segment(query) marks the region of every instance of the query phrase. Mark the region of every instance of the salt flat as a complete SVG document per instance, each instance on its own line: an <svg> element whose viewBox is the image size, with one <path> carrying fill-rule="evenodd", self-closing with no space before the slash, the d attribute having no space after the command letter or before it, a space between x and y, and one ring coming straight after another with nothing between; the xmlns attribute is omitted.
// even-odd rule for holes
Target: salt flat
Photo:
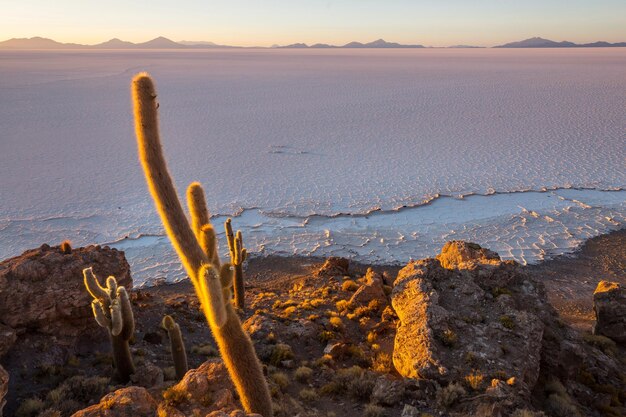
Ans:
<svg viewBox="0 0 626 417"><path fill-rule="evenodd" d="M367 262L395 263L434 254L448 239L470 239L522 262L532 262L572 250L589 237L625 226L626 220L626 48L601 49L499 50L482 49L358 50L67 51L0 51L0 259L15 255L28 248L69 238L75 244L106 243L126 250L137 282L146 284L163 277L173 280L183 277L154 210L137 160L128 85L133 74L145 69L155 77L159 91L162 136L170 168L181 192L191 180L202 181L217 224L232 215L250 250L256 254L343 255Z"/></svg>

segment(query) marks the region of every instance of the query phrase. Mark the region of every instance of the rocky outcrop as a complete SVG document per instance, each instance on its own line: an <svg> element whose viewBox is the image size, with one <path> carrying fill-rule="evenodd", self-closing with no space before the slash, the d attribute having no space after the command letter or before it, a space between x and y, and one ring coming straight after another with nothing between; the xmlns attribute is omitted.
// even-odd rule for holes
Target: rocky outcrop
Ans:
<svg viewBox="0 0 626 417"><path fill-rule="evenodd" d="M593 327L593 334L605 336L621 344L626 344L626 291L617 282L600 281L594 292L593 299L596 321Z"/></svg>
<svg viewBox="0 0 626 417"><path fill-rule="evenodd" d="M349 265L349 260L345 258L337 257L329 257L322 266L316 273L317 276L341 276L348 275Z"/></svg>
<svg viewBox="0 0 626 417"><path fill-rule="evenodd" d="M141 387L131 386L132 387L123 388L106 395L101 399L99 403L74 413L71 417L153 417L156 415L157 403L147 390Z"/></svg>
<svg viewBox="0 0 626 417"><path fill-rule="evenodd" d="M387 305L388 303L383 287L382 277L378 274L376 274L370 267L364 277L365 283L359 287L350 300L350 304L354 306L360 306L358 305L366 306L373 300L377 300L383 305Z"/></svg>
<svg viewBox="0 0 626 417"><path fill-rule="evenodd" d="M0 367L0 417L4 416L3 415L3 411L2 411L5 404L5 402L4 398L6 395L8 391L9 374L6 371L1 365Z"/></svg>
<svg viewBox="0 0 626 417"><path fill-rule="evenodd" d="M19 333L28 330L34 330L47 334L74 336L79 334L87 328L93 326L93 319L90 305L91 299L84 286L82 272L84 268L93 267L95 274L102 277L112 275L116 277L118 284L130 289L132 285L129 266L122 252L107 247L93 246L73 249L70 253L64 253L61 248L42 245L40 248L28 251L17 257L0 262L0 323L10 327Z"/></svg>
<svg viewBox="0 0 626 417"><path fill-rule="evenodd" d="M477 391L483 391L493 379L515 381L514 393L527 399L539 376L542 335L544 326L532 307L540 303L537 286L521 270L515 262L501 261L498 255L477 245L463 242L448 242L437 259L428 259L411 262L399 272L392 293L392 305L400 320L397 330L392 360L397 371L405 377L433 379L442 383L460 382Z"/></svg>
<svg viewBox="0 0 626 417"><path fill-rule="evenodd" d="M477 244L463 241L449 241L444 245L440 254L435 257L439 260L442 266L447 269L473 269L481 265L498 265L501 261L499 255L495 252L488 249L484 248Z"/></svg>

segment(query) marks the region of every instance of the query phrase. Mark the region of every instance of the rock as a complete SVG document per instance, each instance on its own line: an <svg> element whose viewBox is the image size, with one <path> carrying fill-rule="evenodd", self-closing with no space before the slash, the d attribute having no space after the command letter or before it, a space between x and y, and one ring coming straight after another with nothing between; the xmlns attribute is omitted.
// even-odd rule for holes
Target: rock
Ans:
<svg viewBox="0 0 626 417"><path fill-rule="evenodd" d="M9 374L0 364L0 417L2 417L3 413L2 411L5 404L5 402L4 398L8 391Z"/></svg>
<svg viewBox="0 0 626 417"><path fill-rule="evenodd" d="M43 245L38 249L30 250L17 257L0 262L0 322L17 330L23 329L36 330L46 334L75 336L94 325L90 303L92 299L84 287L82 269L92 267L99 278L103 279L110 275L115 276L119 284L131 289L132 285L129 266L123 252L106 247L94 246L73 249L70 254L63 254L60 248Z"/></svg>
<svg viewBox="0 0 626 417"><path fill-rule="evenodd" d="M185 375L179 383L170 388L171 392L176 392L178 397L185 399L173 407L184 415L197 415L196 409L201 411L206 414L216 411L227 413L225 415L238 408L234 399L234 387L231 381L224 363L221 359L211 359L202 364L199 368L190 370Z"/></svg>
<svg viewBox="0 0 626 417"><path fill-rule="evenodd" d="M350 305L361 306L367 306L371 300L379 300L382 306L388 305L388 301L383 288L383 285L381 276L377 274L370 268L365 275L366 283L360 286L350 299Z"/></svg>
<svg viewBox="0 0 626 417"><path fill-rule="evenodd" d="M136 368L136 372L131 376L131 381L136 385L147 388L151 388L163 384L164 380L164 375L163 370L159 367L149 362L144 363Z"/></svg>
<svg viewBox="0 0 626 417"><path fill-rule="evenodd" d="M6 354L11 348L17 339L17 333L13 328L0 324L0 358Z"/></svg>
<svg viewBox="0 0 626 417"><path fill-rule="evenodd" d="M382 376L377 379L370 399L375 403L387 406L393 406L401 401L404 395L405 388L404 381L390 378L387 376Z"/></svg>
<svg viewBox="0 0 626 417"><path fill-rule="evenodd" d="M72 415L72 417L155 417L157 409L157 404L150 394L145 388L132 386L120 389L103 397L98 404L89 407L79 411Z"/></svg>
<svg viewBox="0 0 626 417"><path fill-rule="evenodd" d="M593 334L605 336L621 344L626 344L626 291L617 282L600 281L594 292L593 299L596 321L593 327Z"/></svg>
<svg viewBox="0 0 626 417"><path fill-rule="evenodd" d="M420 414L419 410L415 407L408 404L405 404L401 414L401 417L418 417L421 415Z"/></svg>
<svg viewBox="0 0 626 417"><path fill-rule="evenodd" d="M542 340L544 325L531 308L539 303L538 294L528 288L535 288L516 263L501 262L497 255L476 245L463 242L447 243L438 259L413 260L399 272L392 293L392 305L399 318L393 353L393 365L401 375L410 378L428 378L446 384L453 382L464 382L470 374L479 374L486 382L495 377L506 378L515 377L518 382L517 391L528 398L539 376ZM534 303L526 298L535 298ZM449 267L444 269L442 262Z"/></svg>
<svg viewBox="0 0 626 417"><path fill-rule="evenodd" d="M472 269L479 265L500 264L500 257L496 252L483 248L479 244L461 241L449 241L444 246L440 254L435 257L437 258L445 269Z"/></svg>
<svg viewBox="0 0 626 417"><path fill-rule="evenodd" d="M349 264L349 260L345 258L337 257L329 257L325 262L321 268L317 271L316 276L343 276L348 275Z"/></svg>

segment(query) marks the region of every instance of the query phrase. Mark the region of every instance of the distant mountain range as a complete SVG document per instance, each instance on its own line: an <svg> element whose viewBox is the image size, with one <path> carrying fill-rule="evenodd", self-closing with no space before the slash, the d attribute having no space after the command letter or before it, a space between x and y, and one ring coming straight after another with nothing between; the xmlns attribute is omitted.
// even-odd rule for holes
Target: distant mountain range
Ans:
<svg viewBox="0 0 626 417"><path fill-rule="evenodd" d="M35 37L31 38L15 38L0 42L0 49L191 49L224 48L243 48L236 46L220 45L212 42L202 41L182 41L176 42L164 37L159 37L143 43L134 43L114 38L108 41L93 45L87 45L72 43L61 43L48 38ZM587 47L626 47L626 42L614 43L602 42L604 41L584 44L577 44L566 41L558 42L538 37L534 37L526 40L504 44L493 48L564 48ZM301 49L344 48L378 48L382 49L403 48L426 48L422 45L404 45L379 39L370 43L352 42L339 46L319 43L311 45L297 43L284 46L275 45L271 48ZM466 45L450 46L450 48L480 48Z"/></svg>
<svg viewBox="0 0 626 417"><path fill-rule="evenodd" d="M87 45L71 43L61 43L50 39L39 37L31 38L14 38L6 41L0 42L0 49L183 49L206 48L233 48L235 47L224 45L220 45L210 42L200 41L196 42L190 41L184 41L176 42L164 37L158 37L149 41L141 43L134 43L114 38L105 42L93 45Z"/></svg>
<svg viewBox="0 0 626 417"><path fill-rule="evenodd" d="M283 46L276 46L279 48L295 48L299 49L310 48L424 48L424 45L403 45L398 43L388 42L382 39L379 39L370 43L351 42L341 46L337 46L333 45L319 43L309 46L303 43L297 43L289 45Z"/></svg>
<svg viewBox="0 0 626 417"><path fill-rule="evenodd" d="M509 43L494 47L497 48L568 48L591 47L626 47L626 42L614 43L610 43L602 41L584 44L578 44L566 41L558 42L538 37L535 37L521 41Z"/></svg>

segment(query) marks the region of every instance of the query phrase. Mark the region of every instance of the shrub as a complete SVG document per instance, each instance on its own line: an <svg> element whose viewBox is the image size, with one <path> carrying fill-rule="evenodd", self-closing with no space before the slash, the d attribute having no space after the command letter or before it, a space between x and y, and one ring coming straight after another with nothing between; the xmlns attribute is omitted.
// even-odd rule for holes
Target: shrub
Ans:
<svg viewBox="0 0 626 417"><path fill-rule="evenodd" d="M476 371L464 377L467 384L471 389L475 391L479 390L482 385L484 377L483 376L480 372Z"/></svg>
<svg viewBox="0 0 626 417"><path fill-rule="evenodd" d="M617 346L615 342L609 338L601 335L584 334L583 338L585 342L601 350L606 354L610 356L615 356L617 352Z"/></svg>
<svg viewBox="0 0 626 417"><path fill-rule="evenodd" d="M44 402L38 398L34 397L24 400L20 405L15 413L15 417L34 417L42 411L44 407Z"/></svg>
<svg viewBox="0 0 626 417"><path fill-rule="evenodd" d="M338 330L343 328L343 323L340 317L331 317L329 321L330 321L331 326Z"/></svg>
<svg viewBox="0 0 626 417"><path fill-rule="evenodd" d="M299 393L299 398L306 402L311 402L315 401L320 398L319 397L317 393L314 389L308 388L303 388Z"/></svg>
<svg viewBox="0 0 626 417"><path fill-rule="evenodd" d="M342 290L345 291L353 292L357 290L359 287L359 286L355 281L351 280L347 280L342 283Z"/></svg>
<svg viewBox="0 0 626 417"><path fill-rule="evenodd" d="M457 340L457 335L452 329L448 328L447 329L443 331L440 337L441 342L446 346L448 347L452 347L456 344Z"/></svg>
<svg viewBox="0 0 626 417"><path fill-rule="evenodd" d="M462 397L466 395L466 391L460 384L456 383L452 383L447 386L438 390L436 396L437 403L443 408L447 408L459 401Z"/></svg>
<svg viewBox="0 0 626 417"><path fill-rule="evenodd" d="M365 406L363 415L366 417L380 417L384 416L385 412L384 408L374 404L369 404Z"/></svg>
<svg viewBox="0 0 626 417"><path fill-rule="evenodd" d="M61 253L66 254L71 254L72 252L71 242L69 240L65 240L60 244Z"/></svg>
<svg viewBox="0 0 626 417"><path fill-rule="evenodd" d="M283 372L276 372L271 375L271 379L283 390L289 386L289 378L287 374Z"/></svg>
<svg viewBox="0 0 626 417"><path fill-rule="evenodd" d="M300 366L302 367L297 368L294 374L295 379L300 382L306 382L310 380L314 371L310 368L305 366Z"/></svg>
<svg viewBox="0 0 626 417"><path fill-rule="evenodd" d="M508 329L512 329L515 327L515 323L512 317L507 315L501 315L499 319L500 323L506 328Z"/></svg>
<svg viewBox="0 0 626 417"><path fill-rule="evenodd" d="M375 357L372 364L372 368L375 372L386 373L390 372L392 368L392 356L387 353L383 352L379 352Z"/></svg>
<svg viewBox="0 0 626 417"><path fill-rule="evenodd" d="M291 347L287 344L279 343L274 346L270 359L270 364L277 366L281 362L285 360L293 359L294 355Z"/></svg>

